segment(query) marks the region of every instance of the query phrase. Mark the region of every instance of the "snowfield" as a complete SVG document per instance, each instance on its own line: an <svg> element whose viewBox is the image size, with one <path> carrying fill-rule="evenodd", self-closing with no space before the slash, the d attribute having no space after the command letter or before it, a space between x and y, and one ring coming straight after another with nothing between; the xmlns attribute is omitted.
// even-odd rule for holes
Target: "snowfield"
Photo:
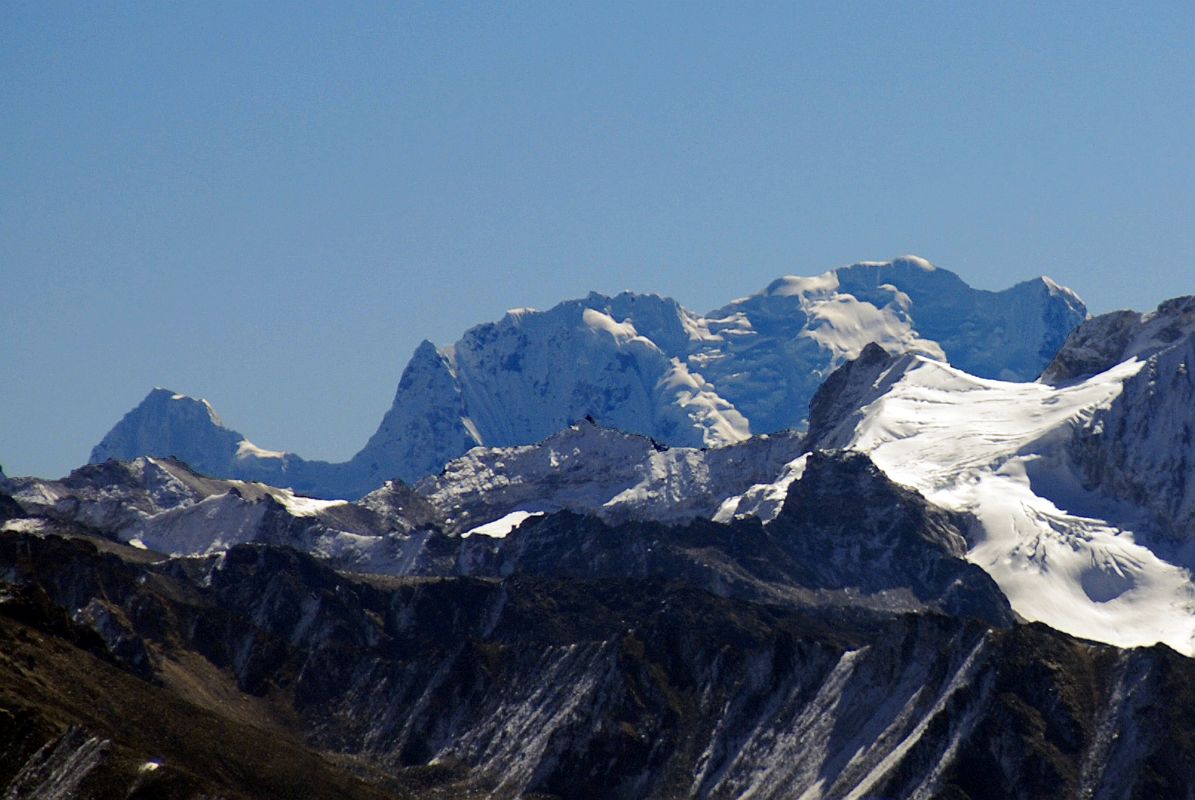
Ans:
<svg viewBox="0 0 1195 800"><path fill-rule="evenodd" d="M1132 513L1085 489L1067 450L1074 432L1119 396L1124 383L1144 366L1134 357L1099 375L1059 388L1040 383L1015 383L978 378L938 361L912 355L894 363L890 370L904 370L894 384L862 409L857 424L823 445L866 452L891 479L921 492L932 503L973 517L968 558L993 576L1019 615L1077 636L1129 647L1162 642L1188 655L1195 655L1195 583L1187 566L1165 560L1142 541L1147 537L1132 528ZM797 459L777 482L758 486L724 503L718 517L754 515L770 520L791 481L799 478L804 460ZM1106 510L1108 519L1090 515L1092 508Z"/></svg>

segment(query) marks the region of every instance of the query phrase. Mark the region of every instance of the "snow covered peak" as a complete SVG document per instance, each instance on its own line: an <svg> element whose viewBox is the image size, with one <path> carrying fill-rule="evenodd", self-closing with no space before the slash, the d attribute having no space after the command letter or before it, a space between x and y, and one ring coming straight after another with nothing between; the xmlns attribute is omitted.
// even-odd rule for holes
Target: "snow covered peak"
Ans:
<svg viewBox="0 0 1195 800"><path fill-rule="evenodd" d="M829 271L818 276L812 277L804 277L788 275L774 281L765 288L760 294L767 296L792 297L827 296L837 291L840 285L836 271ZM744 301L739 299L736 304Z"/></svg>
<svg viewBox="0 0 1195 800"><path fill-rule="evenodd" d="M808 404L819 384L840 365L857 357L868 344L876 343L891 353L915 353L950 362L980 376L1032 381L1052 356L1070 331L1085 318L1085 307L1072 292L1050 291L1045 278L1026 282L999 293L973 289L953 273L912 255L887 262L860 262L810 278L787 276L771 283L762 291L707 314L708 326L720 341L705 343L690 358L718 391L749 419L753 433L803 425Z"/></svg>
<svg viewBox="0 0 1195 800"><path fill-rule="evenodd" d="M143 453L179 456L205 472L273 482L321 497L358 497L395 477L413 483L476 446L505 447L533 444L587 415L608 426L681 447L714 447L740 442L754 434L804 428L813 392L833 370L875 342L890 353L912 353L950 362L981 376L1031 381L1086 312L1076 297L1041 279L1000 292L975 291L950 272L911 255L888 262L862 262L808 278L788 276L707 315L693 313L669 297L629 292L608 296L594 292L543 311L517 309L492 322L470 327L456 343L440 347L422 341L403 371L392 405L375 433L351 461L339 465L305 461L290 453L262 450L219 425L210 409L184 422L163 407L117 426L93 456L130 458Z"/></svg>
<svg viewBox="0 0 1195 800"><path fill-rule="evenodd" d="M909 265L920 269L926 272L932 272L937 270L938 268L927 260L915 255L907 255L895 259L893 263L900 263Z"/></svg>
<svg viewBox="0 0 1195 800"><path fill-rule="evenodd" d="M237 431L224 425L210 403L158 387L119 422L92 451L88 463L97 465L110 460L135 462L141 456L177 459L195 471L212 477L261 482L321 497L358 497L383 482L370 483L372 476L365 475L357 465L307 461L291 453L260 448Z"/></svg>
<svg viewBox="0 0 1195 800"><path fill-rule="evenodd" d="M142 402L140 406L168 405L172 407L171 413L178 415L190 415L200 418L206 417L206 421L218 427L223 427L223 423L211 404L205 398L193 398L164 387L155 387Z"/></svg>
<svg viewBox="0 0 1195 800"><path fill-rule="evenodd" d="M235 452L244 438L241 434L224 426L212 407L206 400L191 398L164 388L155 388L109 432L91 453L90 463L99 463L109 459L131 460L141 455L175 456L201 471L220 470L226 465L228 452Z"/></svg>
<svg viewBox="0 0 1195 800"><path fill-rule="evenodd" d="M866 408L885 393L909 371L919 365L922 359L914 354L892 355L877 344L873 343L865 347L858 357L836 370L821 386L810 403L809 425L806 444L809 449L838 449L846 446Z"/></svg>

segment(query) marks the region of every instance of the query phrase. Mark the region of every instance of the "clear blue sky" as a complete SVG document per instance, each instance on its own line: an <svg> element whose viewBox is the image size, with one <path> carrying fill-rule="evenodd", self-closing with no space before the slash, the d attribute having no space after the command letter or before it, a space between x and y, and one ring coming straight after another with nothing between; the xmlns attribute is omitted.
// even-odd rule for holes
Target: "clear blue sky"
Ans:
<svg viewBox="0 0 1195 800"><path fill-rule="evenodd" d="M52 3L40 0L0 5L0 462L10 474L58 475L85 461L91 446L155 384L211 399L226 421L264 447L341 460L361 446L388 407L402 367L422 337L442 344L513 306L547 307L566 297L631 288L668 294L701 312L758 289L780 274L813 274L854 261L917 253L987 289L1045 273L1077 290L1095 311L1151 307L1168 296L1195 293L1195 11L1190 3L693 4L467 5L376 3Z"/></svg>

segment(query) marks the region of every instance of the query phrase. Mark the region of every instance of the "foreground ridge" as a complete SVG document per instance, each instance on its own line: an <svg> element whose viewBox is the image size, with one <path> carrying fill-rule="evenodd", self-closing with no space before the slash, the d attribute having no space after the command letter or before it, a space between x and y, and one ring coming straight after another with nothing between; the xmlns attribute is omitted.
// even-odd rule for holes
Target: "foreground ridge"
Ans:
<svg viewBox="0 0 1195 800"><path fill-rule="evenodd" d="M1077 640L1037 624L995 629L965 618L810 605L778 606L713 595L661 577L583 579L513 574L505 578L380 579L339 574L290 548L239 544L217 557L164 560L84 538L10 533L0 539L0 559L11 566L0 613L0 693L11 716L0 718L6 758L0 762L0 783L16 796L194 796L205 793L305 797L605 796L610 797L969 797L1184 796L1195 776L1195 753L1185 732L1195 716L1195 663L1163 647L1127 651ZM228 751L218 737L247 735L250 746ZM36 679L23 665L37 661Z"/></svg>

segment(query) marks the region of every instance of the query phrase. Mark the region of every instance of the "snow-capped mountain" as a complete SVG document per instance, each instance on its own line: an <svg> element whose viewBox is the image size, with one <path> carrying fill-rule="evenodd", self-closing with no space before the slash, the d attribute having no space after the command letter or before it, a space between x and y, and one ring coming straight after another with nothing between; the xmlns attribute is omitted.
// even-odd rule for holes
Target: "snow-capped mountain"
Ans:
<svg viewBox="0 0 1195 800"><path fill-rule="evenodd" d="M1191 371L1195 363L1195 298L1165 302L1151 315L1114 314L1091 320L1074 333L1046 375L1053 382L1015 383L979 378L950 365L914 354L890 355L873 346L827 381L811 406L810 448L842 448L867 453L891 479L919 491L936 506L971 516L968 558L992 574L1020 615L1073 634L1127 646L1162 641L1189 655L1195 653L1195 593L1192 527L1195 400ZM778 481L757 486L723 505L719 517L775 515L774 498L802 479L805 458L792 461ZM1103 335L1110 330L1118 332L1110 344Z"/></svg>
<svg viewBox="0 0 1195 800"><path fill-rule="evenodd" d="M199 555L245 541L261 541L271 537L255 529L277 515L289 515L324 530L323 538L343 534L363 540L425 528L464 535L514 514L522 516L567 510L614 522L635 520L682 521L711 516L725 498L771 477L802 451L802 436L791 432L756 437L720 449L672 448L645 437L603 427L585 419L533 445L505 448L475 448L448 463L438 476L430 476L412 487L393 480L355 502L317 500L259 482L205 477L174 458L140 457L129 462L109 461L80 468L61 480L17 478L3 486L28 509L44 516L85 526L168 553ZM305 534L289 544L311 550L313 538ZM392 572L393 566L375 565L376 571Z"/></svg>
<svg viewBox="0 0 1195 800"><path fill-rule="evenodd" d="M903 798L1184 796L1195 782L1188 722L1195 705L1190 689L1195 651L1195 529L1192 525L1192 430L1195 426L1195 298L1179 298L1151 313L1102 316L1079 326L1036 383L979 377L944 361L927 344L864 345L825 380L809 405L807 433L783 432L710 448L675 446L582 419L533 444L474 447L412 485L392 480L356 501L318 500L258 482L207 477L175 459L148 457L83 466L62 480L0 478L0 691L32 699L0 733L14 755L0 761L0 787L13 796L78 795L87 782L107 781L117 792L297 795L292 762L327 796L523 796ZM250 458L286 460L227 435L207 405L160 391L152 400ZM91 709L132 702L147 739ZM260 747L212 758L212 746L248 726ZM252 776L280 752L288 768ZM179 719L201 721L193 735L179 735Z"/></svg>
<svg viewBox="0 0 1195 800"><path fill-rule="evenodd" d="M298 496L289 490L253 482L207 478L174 459L142 457L129 462L110 461L77 469L61 480L51 481L33 478L18 478L8 481L4 488L32 517L11 525L30 531L82 530L167 554L196 555L222 551L238 543L268 540L281 521L291 525L292 537L283 543L316 553L333 549L336 537L359 535L375 536L390 530L411 530L395 518L380 519L371 511L343 501L328 501ZM308 535L299 535L292 523L301 520Z"/></svg>
<svg viewBox="0 0 1195 800"><path fill-rule="evenodd" d="M100 464L110 459L131 461L144 455L181 460L208 476L259 482L288 487L307 495L332 498L360 496L363 483L362 470L353 462L333 463L306 460L292 453L266 450L255 445L243 435L225 425L207 400L193 398L159 387L151 391L141 403L125 415L91 452L89 463Z"/></svg>
<svg viewBox="0 0 1195 800"><path fill-rule="evenodd" d="M811 403L809 437L775 436L714 449L668 448L643 438L581 423L533 445L474 449L416 485L388 484L358 504L375 515L365 527L314 518L258 527L248 541L291 541L309 552L334 555L343 566L395 574L426 569L427 542L410 540L411 531L433 528L447 534L503 535L534 516L564 510L599 516L611 523L634 520L682 521L703 515L725 523L737 518L776 519L809 463L804 450L845 449L867 453L892 480L921 492L932 504L966 518L967 558L993 575L1019 614L1077 635L1127 646L1163 641L1185 653L1195 652L1195 586L1192 582L1192 453L1195 302L1188 298L1166 302L1153 314L1099 316L1076 330L1039 382L1021 383L982 378L920 353L890 354L874 343L832 375ZM218 518L193 509L176 515L200 521ZM207 552L175 545L167 552ZM240 508L245 499L219 501ZM1117 330L1111 346L1103 332Z"/></svg>
<svg viewBox="0 0 1195 800"><path fill-rule="evenodd" d="M998 293L972 289L954 274L912 256L884 263L863 262L812 278L784 277L762 291L702 316L668 298L628 293L566 301L547 311L514 310L497 322L472 327L456 344L438 348L425 340L404 370L392 406L364 448L347 463L309 462L293 454L260 449L239 433L223 427L208 404L156 389L94 448L90 461L172 455L211 475L262 481L320 497L358 497L394 477L409 482L438 472L444 464L475 446L506 447L536 443L578 420L590 416L603 425L682 447L714 447L743 441L751 435L803 427L809 399L826 375L874 341L892 352L914 352L953 363L978 375L1023 381L1035 378L1086 312L1078 296L1043 277Z"/></svg>

